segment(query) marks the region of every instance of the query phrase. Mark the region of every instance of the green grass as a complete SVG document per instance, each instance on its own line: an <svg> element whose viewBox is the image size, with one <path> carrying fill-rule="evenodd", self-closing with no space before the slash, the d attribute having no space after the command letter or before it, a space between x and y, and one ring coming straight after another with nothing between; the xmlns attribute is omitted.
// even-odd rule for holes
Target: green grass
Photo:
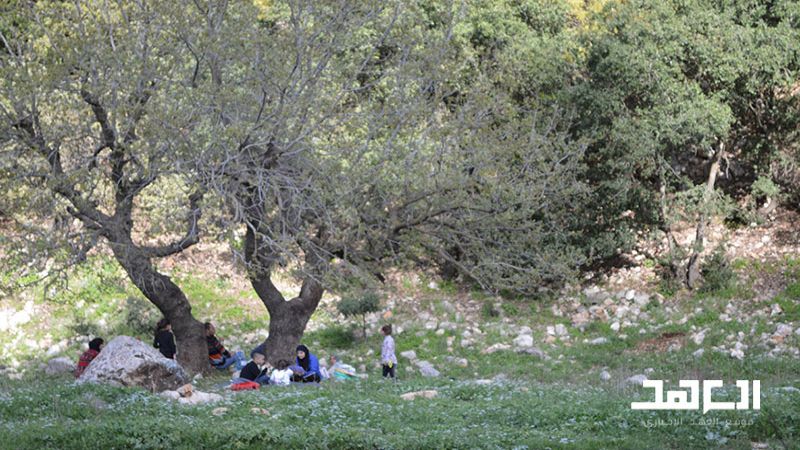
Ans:
<svg viewBox="0 0 800 450"><path fill-rule="evenodd" d="M350 348L354 345L355 341L352 330L352 328L341 326L332 326L320 330L305 333L304 340L308 342L318 342L320 348L331 349L337 350Z"/></svg>
<svg viewBox="0 0 800 450"><path fill-rule="evenodd" d="M410 379L394 383L373 379L367 381L284 388L266 388L256 392L226 393L222 403L199 406L180 406L138 389L97 386L75 386L65 381L3 382L0 386L0 435L4 435L0 448L28 449L217 448L225 449L288 448L535 448L701 448L718 447L747 449L752 441L777 443L775 427L785 442L796 443L800 437L800 394L766 388L760 411L712 411L704 416L699 412L634 411L628 406L631 401L650 401L651 391L588 387L566 389L561 385L526 382L501 383L484 386L462 381ZM423 389L437 389L439 397L408 402L398 398L403 393ZM679 420L686 424L681 426L656 426L657 421ZM251 408L268 408L270 415L253 414ZM218 417L211 413L218 406L228 410Z"/></svg>
<svg viewBox="0 0 800 450"><path fill-rule="evenodd" d="M744 281L733 288L699 295L684 293L669 302L675 313L653 301L645 308L652 320L614 333L609 323L591 321L583 332L571 326L570 317L554 317L549 304L520 299L500 301L498 316L488 314L499 299L478 291L467 293L484 308L477 324L464 319L458 330L438 335L417 320L396 336L400 383L380 383L375 368L382 339L380 333L369 332L366 340L354 338L353 325L320 308L312 318L317 327L302 339L322 360L334 353L353 366L365 365L372 379L363 382L229 394L221 405L195 407L179 406L138 390L73 385L64 379L31 379L39 362L49 359L14 342L14 333L0 333L4 362L15 359L32 368L21 382L0 378L0 437L0 448L524 448L748 448L751 442L769 442L772 448L795 448L800 440L800 396L777 388L800 385L796 358L765 356L769 349L756 346L760 334L773 332L775 318L753 315L743 323L718 321L729 301L748 314L779 303L784 312L777 321L800 325L800 264L793 260L783 268L789 283L777 297L753 301ZM71 290L44 304L37 294L3 301L19 308L31 297L46 311L25 325L23 338L40 340L49 335L56 341L79 334L126 335L150 338L151 328L159 315L114 265L102 260L72 276ZM624 379L652 367L654 379L721 379L730 385L738 379L761 379L763 392L762 411L694 413L630 411L629 402L647 398L651 391L625 385ZM174 277L190 298L196 318L215 321L228 348L250 350L241 333L257 333L268 328L268 314L249 291L239 292L227 280L206 279L186 274ZM455 321L443 302L457 303L448 284L428 290L426 279L416 300L418 311L432 311L438 320ZM511 343L516 327L531 326L535 344L547 353L549 360L505 350L484 356L481 351L494 343ZM683 348L670 352L641 351L637 345L670 332L685 332ZM422 379L398 353L414 349L419 359L428 360L443 373L439 379ZM746 357L742 362L710 347L726 344L726 335L745 332ZM544 344L546 326L565 323L570 335L569 341ZM461 333L466 325L477 325L484 331L473 348L461 348ZM437 399L402 402L399 394L417 389L438 389ZM198 382L200 390L216 391L229 374L220 372ZM686 423L703 419L718 419L709 425L650 426L648 421L678 419ZM702 347L689 340L694 329L710 328ZM475 384L473 380L493 378L503 374L509 383L485 386ZM252 415L249 409L256 406L271 409L271 417ZM416 312L393 308L398 324ZM77 358L80 342L72 343L62 354ZM468 359L466 369L448 360L448 356ZM607 344L591 345L583 342L599 337L608 338ZM210 413L217 406L230 408L219 418ZM599 372L604 369L613 375L610 381L600 381ZM796 348L800 339L792 333L787 343ZM744 421L748 424L726 426L723 420ZM699 359L691 354L700 347L706 351ZM676 322L687 313L693 313L683 325ZM447 338L455 337L452 352L448 350Z"/></svg>
<svg viewBox="0 0 800 450"><path fill-rule="evenodd" d="M783 311L782 321L800 321L800 281L789 284L783 292L773 300L778 303Z"/></svg>

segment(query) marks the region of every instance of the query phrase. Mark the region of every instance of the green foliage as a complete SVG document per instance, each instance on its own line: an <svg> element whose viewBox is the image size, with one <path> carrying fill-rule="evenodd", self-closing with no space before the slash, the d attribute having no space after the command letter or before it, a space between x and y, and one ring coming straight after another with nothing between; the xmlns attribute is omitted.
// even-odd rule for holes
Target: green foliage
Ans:
<svg viewBox="0 0 800 450"><path fill-rule="evenodd" d="M500 313L495 307L494 303L491 301L484 301L481 306L481 316L485 319L490 319L499 317Z"/></svg>
<svg viewBox="0 0 800 450"><path fill-rule="evenodd" d="M782 320L791 321L796 321L800 320L800 281L794 281L788 285L782 293L775 298L775 300L780 306L783 312Z"/></svg>
<svg viewBox="0 0 800 450"><path fill-rule="evenodd" d="M785 91L796 81L800 64L796 52L787 52L789 42L799 42L792 8L769 8L766 2L748 2L746 7L736 2L724 2L639 0L627 2L609 2L597 18L597 27L582 35L588 50L584 75L565 95L580 114L573 132L589 140L587 176L591 183L595 216L605 221L622 222L626 211L632 211L636 223L665 227L680 219L696 222L703 214L731 214L732 197L747 194L747 190L729 189L738 183L725 184L707 201L704 194L710 156L716 151L726 151L726 163L752 168L750 174L742 174L745 183L754 181L780 152L777 143L789 139L792 132L782 125L785 116L797 115L798 105L786 100ZM760 192L775 190L761 177L753 187ZM762 121L769 116L769 126Z"/></svg>
<svg viewBox="0 0 800 450"><path fill-rule="evenodd" d="M337 305L338 311L345 317L359 316L378 311L380 307L380 298L377 292L373 291L364 291L354 294L347 294L343 296Z"/></svg>
<svg viewBox="0 0 800 450"><path fill-rule="evenodd" d="M706 293L720 292L733 287L737 284L737 276L726 256L726 249L724 245L720 245L715 249L707 260L703 263L702 270L703 281L699 292Z"/></svg>
<svg viewBox="0 0 800 450"><path fill-rule="evenodd" d="M99 237L97 222L67 206L59 180L44 176L51 158L20 137L23 119L35 114L45 146L62 149L63 180L97 211L118 211L112 174L116 154L130 170L122 181L142 180L130 221L142 242L183 233L187 193L199 186L209 193L202 204L204 236L228 241L237 255L245 254L241 213L264 203L259 215L269 264L303 268L311 254L332 256L297 274L320 273L327 290L401 266L452 263L465 282L506 295L535 295L541 285L560 285L586 269L629 248L641 230L668 229L678 220L696 222L718 214L748 224L753 216L735 207L743 194L758 199L782 197L792 179L774 175L780 156L796 147L797 96L792 94L799 74L797 2L668 0L598 1L550 0L344 2L349 8L327 2L298 10L288 1L226 2L225 13L190 2L123 3L10 1L0 6L3 49L0 58L0 108L8 115L0 127L0 213L12 223L0 238L3 257L0 285L13 285L50 275L50 262L75 265L84 246ZM146 329L152 310L131 295L123 273L105 264L89 267L103 279L58 293L57 298L68 303L114 298L134 333ZM186 280L185 289L196 310L255 331L260 320L223 287ZM730 267L712 257L706 265L704 291L734 295ZM657 260L664 294L679 290L685 248ZM103 105L118 133L135 122L128 140L116 149L102 141L95 107ZM379 301L366 295L342 299L338 307L346 318L377 311ZM720 186L707 196L705 184L711 157L724 154ZM77 317L80 331L98 331L103 311ZM499 313L485 302L481 313L489 319ZM440 292L452 294L458 287L443 281ZM84 90L93 92L98 103L81 98ZM518 315L516 306L502 306L508 316Z"/></svg>
<svg viewBox="0 0 800 450"><path fill-rule="evenodd" d="M337 326L330 326L317 331L313 331L305 334L305 339L308 341L319 341L319 348L330 349L346 349L351 347L354 343L353 333L347 328L343 326Z"/></svg>
<svg viewBox="0 0 800 450"><path fill-rule="evenodd" d="M379 311L380 307L380 297L377 292L369 290L344 294L337 304L337 308L340 313L347 318L357 316L361 316L362 320L362 328L364 339L366 339L366 315L370 313Z"/></svg>
<svg viewBox="0 0 800 450"><path fill-rule="evenodd" d="M505 314L510 317L515 317L519 314L519 310L515 304L509 302L505 302L502 304L502 308Z"/></svg>
<svg viewBox="0 0 800 450"><path fill-rule="evenodd" d="M751 193L755 198L759 199L767 197L768 198L777 198L781 192L780 188L770 177L761 176L752 183L751 188Z"/></svg>
<svg viewBox="0 0 800 450"><path fill-rule="evenodd" d="M439 290L443 293L449 295L455 295L458 291L458 287L454 281L450 280L442 280L439 286Z"/></svg>
<svg viewBox="0 0 800 450"><path fill-rule="evenodd" d="M684 269L680 263L687 257L686 251L683 247L675 246L672 251L659 256L657 259L657 268L656 272L659 277L659 285L658 289L661 294L667 297L671 297L684 287L684 278L682 272Z"/></svg>
<svg viewBox="0 0 800 450"><path fill-rule="evenodd" d="M126 298L123 306L125 313L124 323L133 331L134 335L148 335L153 333L154 326L163 315L147 300L137 296L131 296Z"/></svg>

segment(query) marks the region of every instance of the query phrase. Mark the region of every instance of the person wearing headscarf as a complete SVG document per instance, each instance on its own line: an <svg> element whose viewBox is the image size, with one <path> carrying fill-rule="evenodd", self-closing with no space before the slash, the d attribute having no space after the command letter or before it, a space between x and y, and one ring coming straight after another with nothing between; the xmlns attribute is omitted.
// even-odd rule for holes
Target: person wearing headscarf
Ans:
<svg viewBox="0 0 800 450"><path fill-rule="evenodd" d="M318 359L315 355L313 355L305 345L302 344L297 346L296 351L296 365L293 376L291 381L298 382L319 382L321 379L321 374Z"/></svg>
<svg viewBox="0 0 800 450"><path fill-rule="evenodd" d="M260 344L250 352L250 356L252 359L255 353L260 353L265 355L267 354L266 347L266 342L263 342Z"/></svg>

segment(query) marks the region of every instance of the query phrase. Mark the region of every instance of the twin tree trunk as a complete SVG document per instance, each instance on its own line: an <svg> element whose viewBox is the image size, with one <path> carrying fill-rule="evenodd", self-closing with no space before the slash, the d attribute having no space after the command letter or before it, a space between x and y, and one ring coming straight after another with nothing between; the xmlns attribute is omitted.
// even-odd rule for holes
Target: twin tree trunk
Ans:
<svg viewBox="0 0 800 450"><path fill-rule="evenodd" d="M281 360L287 360L290 364L294 362L296 346L301 342L307 323L319 304L324 291L323 287L316 278L309 274L305 277L298 296L287 301L271 280L272 265L275 256L263 241L264 232L260 220L263 213L249 220L245 237L245 259L248 266L248 277L255 291L267 309L270 315L269 334L265 342L267 360L274 365ZM321 264L321 259L312 252L306 252L306 261L310 267Z"/></svg>
<svg viewBox="0 0 800 450"><path fill-rule="evenodd" d="M267 360L273 364L284 359L290 363L294 362L296 345L300 344L307 324L311 316L318 306L324 291L319 283L313 279L307 278L304 282L299 296L287 301L270 280L268 275L259 276L251 273L251 284L269 312L269 335L265 341L266 355ZM313 353L316 349L310 349Z"/></svg>
<svg viewBox="0 0 800 450"><path fill-rule="evenodd" d="M199 373L209 370L208 352L205 337L204 325L193 317L190 303L179 287L167 276L156 271L149 259L138 251L127 246L111 245L115 256L119 263L125 270L134 284L161 312L170 322L176 339L177 351L176 359L189 373Z"/></svg>

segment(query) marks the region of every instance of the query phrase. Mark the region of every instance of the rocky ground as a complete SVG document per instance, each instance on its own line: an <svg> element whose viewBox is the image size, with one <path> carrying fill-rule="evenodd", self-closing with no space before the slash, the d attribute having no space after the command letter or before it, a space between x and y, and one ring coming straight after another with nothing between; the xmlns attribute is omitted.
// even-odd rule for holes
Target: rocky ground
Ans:
<svg viewBox="0 0 800 450"><path fill-rule="evenodd" d="M740 361L750 358L800 358L800 306L800 266L794 256L800 253L796 214L784 213L781 219L765 226L742 227L731 232L720 225L711 228L706 248L712 249L724 240L740 281L732 290L704 295L682 293L667 297L658 292L658 282L645 245L625 256L629 264L599 275L587 274L587 281L546 294L546 300L512 300L477 291L465 291L421 273L393 273L385 290L381 311L367 316L369 341L361 343L357 327L344 327L335 307L338 297L327 294L308 326L307 342L324 356L335 352L365 372L375 370L378 329L383 323L393 323L399 346L413 346L404 353L404 373L440 377L450 366L465 369L481 364L474 360L495 354L514 354L556 365L566 350L619 347L632 354L669 354L691 349L691 356L699 360L706 354L717 354ZM118 330L120 308L128 308L136 292L125 286L95 299L77 292L71 302L43 302L32 291L0 302L0 331L3 335L0 353L0 374L21 379L26 368L46 369L47 361L60 357L74 358L96 332L111 334ZM250 349L267 337L266 312L243 278L233 271L203 275L203 279L217 275L218 285L210 289L202 286L191 297L202 317L217 321L220 334L230 348ZM128 311L127 315L156 320L157 316L149 305L138 303L141 313ZM180 267L198 257L191 252L177 260L165 261L165 268ZM332 331L351 334L342 345L329 345ZM297 288L288 279L278 279L278 287L289 296ZM57 316L60 308L80 311L82 315ZM690 227L678 232L679 240L691 239ZM68 322L87 321L86 334ZM610 376L606 368L594 368L601 379ZM188 284L199 283L197 274L185 275ZM225 262L225 251L217 251L215 258ZM147 333L147 324L135 331ZM78 284L91 284L91 280L81 279ZM229 314L232 302L237 314Z"/></svg>
<svg viewBox="0 0 800 450"><path fill-rule="evenodd" d="M450 284L424 273L392 273L382 295L381 311L366 316L367 336L362 338L360 320L344 320L336 310L337 296L327 294L311 320L304 341L325 365L330 354L358 369L368 390L351 383L327 383L317 391L272 388L245 395L223 388L233 374L226 371L174 382L158 395L74 385L70 371L91 337L133 336L149 344L158 314L127 282L123 274L103 260L75 276L68 291L57 292L46 301L41 290L33 290L0 300L0 412L11 419L0 421L0 431L11 432L34 448L60 442L69 447L82 439L70 430L93 433L82 424L87 410L116 417L96 425L120 438L119 446L160 447L196 437L202 446L220 443L204 433L211 420L228 423L233 429L257 416L271 421L258 433L267 442L282 443L294 425L278 411L308 412L296 399L331 410L348 409L343 417L325 415L319 418L314 432L336 441L332 429L360 430L365 422L361 412L381 402L403 417L396 418L379 409L371 412L375 429L408 426L412 420L422 447L479 446L487 436L474 423L485 423L506 446L529 441L533 448L558 446L653 448L668 441L672 447L791 448L797 437L800 347L800 266L796 231L783 222L773 227L746 227L729 233L713 226L712 239L728 233L729 256L738 281L725 289L702 293L662 292L646 247L624 256L627 263L554 292L544 289L538 299L511 299ZM674 384L680 379L762 380L762 412L749 411L746 422L682 429L680 434L668 427L654 428L628 405L651 397L641 384L651 378ZM219 335L228 348L248 351L267 337L268 315L244 279L233 270L179 271L190 259L166 262L191 300L196 317L216 322ZM393 323L399 358L398 384L382 385L378 357L382 337L377 330L385 323ZM158 433L158 441L146 441L155 419L176 421L193 432L184 436ZM21 406L54 398L71 398L72 409L57 402L29 414ZM135 376L119 376L118 385L146 379L137 367L130 368ZM298 288L287 278L277 280L279 289L290 297ZM364 441L364 446L400 446L412 444L390 439L382 443ZM254 437L236 432L245 449ZM494 414L499 403L515 412ZM60 427L51 434L38 432L41 427ZM435 410L436 431L427 434ZM726 419L739 420L745 416L732 414ZM224 251L215 256L223 265Z"/></svg>

